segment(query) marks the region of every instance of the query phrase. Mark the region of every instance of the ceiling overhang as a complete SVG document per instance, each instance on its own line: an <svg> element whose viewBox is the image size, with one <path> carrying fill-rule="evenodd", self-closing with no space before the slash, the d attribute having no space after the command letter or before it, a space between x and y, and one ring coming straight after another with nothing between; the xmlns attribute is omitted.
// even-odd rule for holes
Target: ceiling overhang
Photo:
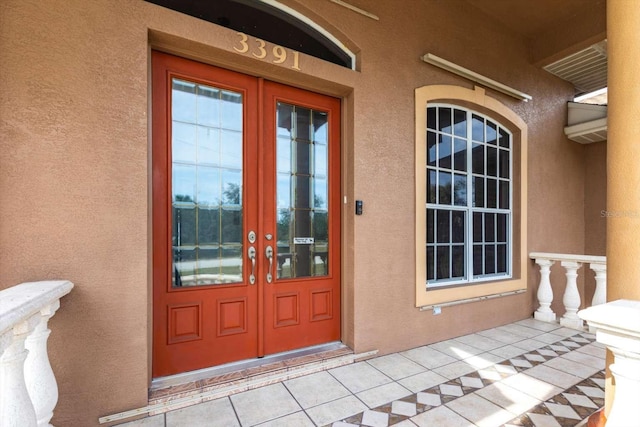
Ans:
<svg viewBox="0 0 640 427"><path fill-rule="evenodd" d="M588 144L607 140L607 105L598 105L568 102L568 126L563 130L569 139L582 144Z"/></svg>

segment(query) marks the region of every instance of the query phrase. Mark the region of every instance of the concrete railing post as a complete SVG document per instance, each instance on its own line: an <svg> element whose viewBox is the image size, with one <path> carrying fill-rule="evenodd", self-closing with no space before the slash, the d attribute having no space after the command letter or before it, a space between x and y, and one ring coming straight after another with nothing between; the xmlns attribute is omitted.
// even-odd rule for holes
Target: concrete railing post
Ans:
<svg viewBox="0 0 640 427"><path fill-rule="evenodd" d="M47 342L50 331L47 326L49 320L60 306L60 298L71 291L73 284L67 281L45 281L25 283L0 291L0 427L40 427L51 426L50 422L58 399L58 387L49 360L47 349Z"/></svg>

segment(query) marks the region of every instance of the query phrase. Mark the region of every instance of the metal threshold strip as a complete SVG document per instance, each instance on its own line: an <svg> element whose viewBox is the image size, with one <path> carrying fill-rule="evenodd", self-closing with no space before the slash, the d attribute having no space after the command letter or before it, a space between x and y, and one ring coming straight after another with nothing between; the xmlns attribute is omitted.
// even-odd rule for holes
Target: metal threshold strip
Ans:
<svg viewBox="0 0 640 427"><path fill-rule="evenodd" d="M271 355L260 358L249 359L189 372L163 377L153 379L150 390L152 393L156 390L163 389L169 387L207 379L245 370L256 368L256 369L300 357L349 348L339 342L333 342L331 343L323 344Z"/></svg>
<svg viewBox="0 0 640 427"><path fill-rule="evenodd" d="M261 359L236 362L218 367L163 378L155 379L152 384L151 393L169 387L175 387L179 388L181 384L199 382L206 382L207 378L218 377L227 375L231 376L240 371L249 371L254 370L256 374L237 379L233 378L228 381L206 386L201 388L162 397L153 398L147 406L110 415L99 418L100 424L108 423L146 415L150 416L243 392L271 384L350 364L376 355L378 350L358 354L350 353L333 357L320 357L316 360L306 363L295 364L295 358L312 358L313 355L334 352L349 349L340 343L327 344L269 356ZM273 369L269 371L264 371L265 365L273 365Z"/></svg>

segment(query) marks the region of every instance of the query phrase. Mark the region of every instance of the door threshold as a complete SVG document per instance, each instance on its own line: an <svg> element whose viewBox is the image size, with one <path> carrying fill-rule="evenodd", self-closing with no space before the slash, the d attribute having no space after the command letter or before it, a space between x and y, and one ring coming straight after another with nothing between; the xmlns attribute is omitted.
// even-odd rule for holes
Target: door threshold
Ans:
<svg viewBox="0 0 640 427"><path fill-rule="evenodd" d="M156 401L173 396L183 397L190 394L200 392L204 389L208 389L262 376L272 373L286 371L292 368L308 364L312 364L353 354L352 350L340 342L333 342L275 354L261 358L244 360L208 368L153 379L149 392L149 402Z"/></svg>
<svg viewBox="0 0 640 427"><path fill-rule="evenodd" d="M341 343L337 342L274 355L257 360L254 359L168 377L159 378L154 380L155 385L176 381L174 385L169 385L163 388L150 389L148 405L99 418L101 424L106 423L121 422L127 419L151 416L186 407L284 381L346 365L373 357L377 354L378 350L355 354L351 349ZM203 375L207 372L206 378L185 382L189 375ZM228 369L236 369L225 373L220 373ZM216 372L217 376L212 376L211 372ZM244 370L239 368L245 366Z"/></svg>

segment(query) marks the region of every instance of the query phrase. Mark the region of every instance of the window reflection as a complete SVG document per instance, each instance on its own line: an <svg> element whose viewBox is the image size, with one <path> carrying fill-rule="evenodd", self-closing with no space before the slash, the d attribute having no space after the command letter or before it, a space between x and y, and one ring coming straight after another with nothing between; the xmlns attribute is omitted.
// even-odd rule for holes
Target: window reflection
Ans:
<svg viewBox="0 0 640 427"><path fill-rule="evenodd" d="M511 135L497 123L475 112L448 106L427 106L426 159L426 183L427 221L426 228L427 280L453 283L470 282L477 278L509 274L511 211Z"/></svg>
<svg viewBox="0 0 640 427"><path fill-rule="evenodd" d="M277 151L276 155L277 185L277 278L286 278L323 276L329 273L328 257L329 243L328 226L329 192L328 167L328 118L327 113L284 103L278 103L276 116L277 124Z"/></svg>
<svg viewBox="0 0 640 427"><path fill-rule="evenodd" d="M173 78L171 95L172 157L172 210L173 286L192 286L242 282L242 252L243 220L242 197L243 137L242 94Z"/></svg>

